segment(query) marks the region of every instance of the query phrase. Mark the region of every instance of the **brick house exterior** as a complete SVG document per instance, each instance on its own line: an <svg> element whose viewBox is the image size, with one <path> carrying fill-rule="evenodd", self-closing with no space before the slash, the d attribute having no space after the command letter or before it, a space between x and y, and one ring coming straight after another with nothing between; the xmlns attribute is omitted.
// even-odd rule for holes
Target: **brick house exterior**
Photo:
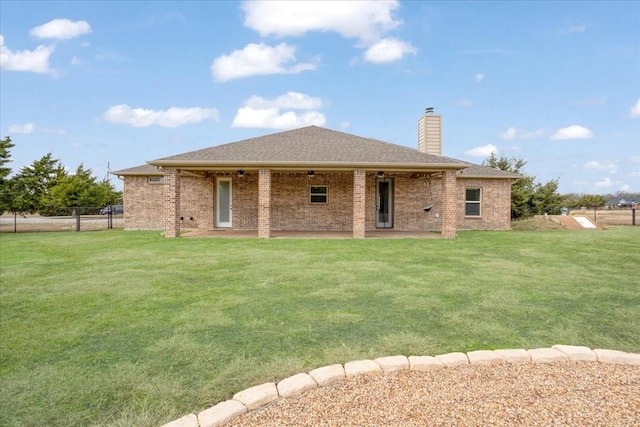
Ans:
<svg viewBox="0 0 640 427"><path fill-rule="evenodd" d="M479 229L500 230L509 229L511 186L518 175L440 156L440 116L424 115L420 121L422 134L418 150L313 126L264 136L152 161L145 165L113 172L124 180L125 228L130 229L163 229L166 237L179 237L181 230L209 230L219 228L257 231L259 237L269 237L272 230L301 231L352 231L354 238L363 238L367 230L386 228L404 231L440 231L445 238L454 238L458 229ZM429 134L435 128L435 136Z"/></svg>

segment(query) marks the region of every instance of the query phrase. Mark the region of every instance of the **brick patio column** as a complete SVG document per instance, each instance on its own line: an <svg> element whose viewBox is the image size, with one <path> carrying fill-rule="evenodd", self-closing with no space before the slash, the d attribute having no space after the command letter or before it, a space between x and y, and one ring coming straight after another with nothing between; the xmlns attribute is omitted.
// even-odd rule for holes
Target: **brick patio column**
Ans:
<svg viewBox="0 0 640 427"><path fill-rule="evenodd" d="M365 192L366 186L366 170L354 170L353 195L353 238L365 238L365 228L366 196Z"/></svg>
<svg viewBox="0 0 640 427"><path fill-rule="evenodd" d="M456 174L456 170L445 170L442 175L442 207L441 211L442 217L441 229L442 237L451 239L456 237L457 202L456 198L457 191Z"/></svg>
<svg viewBox="0 0 640 427"><path fill-rule="evenodd" d="M268 169L259 169L259 183L258 206L258 237L265 238L270 238L270 224L271 192L271 171Z"/></svg>
<svg viewBox="0 0 640 427"><path fill-rule="evenodd" d="M175 238L180 236L180 177L178 169L165 169L164 172L165 192L164 209L164 238Z"/></svg>

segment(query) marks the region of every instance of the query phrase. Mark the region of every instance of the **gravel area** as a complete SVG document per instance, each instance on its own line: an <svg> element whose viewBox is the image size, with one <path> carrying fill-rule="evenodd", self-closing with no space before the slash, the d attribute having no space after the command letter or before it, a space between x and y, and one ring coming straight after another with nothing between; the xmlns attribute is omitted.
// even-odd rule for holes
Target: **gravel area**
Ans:
<svg viewBox="0 0 640 427"><path fill-rule="evenodd" d="M404 370L393 373L360 375L344 379L290 398L283 398L234 419L227 426L447 426L640 426L640 367L590 362L560 362L552 364L519 363L488 366L465 365L422 372Z"/></svg>

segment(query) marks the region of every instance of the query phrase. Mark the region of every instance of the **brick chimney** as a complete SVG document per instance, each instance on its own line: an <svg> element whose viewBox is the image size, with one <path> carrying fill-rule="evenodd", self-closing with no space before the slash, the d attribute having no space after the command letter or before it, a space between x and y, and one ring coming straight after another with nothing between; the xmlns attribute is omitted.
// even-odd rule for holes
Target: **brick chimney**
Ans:
<svg viewBox="0 0 640 427"><path fill-rule="evenodd" d="M433 108L426 108L425 114L418 120L418 150L424 153L438 156L442 156L442 142L441 119L441 115L433 115Z"/></svg>

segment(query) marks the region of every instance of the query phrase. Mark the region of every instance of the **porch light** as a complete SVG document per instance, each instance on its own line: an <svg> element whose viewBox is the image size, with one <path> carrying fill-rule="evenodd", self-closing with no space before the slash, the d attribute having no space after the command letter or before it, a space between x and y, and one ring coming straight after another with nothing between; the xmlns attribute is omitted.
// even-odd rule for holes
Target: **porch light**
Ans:
<svg viewBox="0 0 640 427"><path fill-rule="evenodd" d="M378 171L377 173L377 177L381 178L384 177L384 171Z"/></svg>
<svg viewBox="0 0 640 427"><path fill-rule="evenodd" d="M243 170L238 170L237 172L237 176L240 177L244 177L245 173L245 171Z"/></svg>
<svg viewBox="0 0 640 427"><path fill-rule="evenodd" d="M308 176L310 177L314 177L315 174L313 170L309 170L308 172Z"/></svg>

